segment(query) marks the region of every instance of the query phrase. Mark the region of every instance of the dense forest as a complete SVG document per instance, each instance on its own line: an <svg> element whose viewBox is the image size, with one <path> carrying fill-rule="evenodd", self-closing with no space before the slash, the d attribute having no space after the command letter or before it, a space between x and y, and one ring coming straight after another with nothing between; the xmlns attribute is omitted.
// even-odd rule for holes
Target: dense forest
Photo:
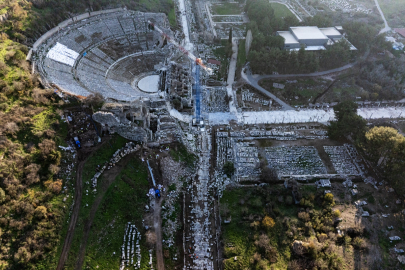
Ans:
<svg viewBox="0 0 405 270"><path fill-rule="evenodd" d="M358 52L350 52L348 42L340 42L328 47L326 51L312 52L305 51L303 47L299 52L291 52L283 50L284 38L275 35L275 31L286 31L291 26L308 26L329 27L334 25L331 17L322 15L316 15L312 17L305 18L303 22L299 23L295 17L291 16L280 18L274 16L274 11L267 0L247 0L246 10L251 21L247 28L252 30L253 41L248 57L251 67L254 73L260 73L271 74L272 72L287 73L307 73L339 67L362 55L369 49L374 46L382 47L386 46L383 38L377 36L378 32L377 28L365 23L350 21L342 25L346 31L348 39L354 46L358 48Z"/></svg>
<svg viewBox="0 0 405 270"><path fill-rule="evenodd" d="M42 89L37 75L32 75L30 65L25 59L30 46L37 38L60 22L72 16L88 11L126 6L127 8L165 12L174 12L172 0L132 1L107 0L93 1L70 0L62 1L35 0L31 1L8 0L0 2L0 13L5 20L0 23L0 216L0 269L46 269L43 262L54 255L60 241L60 230L68 209L63 207L61 191L65 180L59 177L62 155L57 146L63 144L67 134L66 124L61 120L60 115L65 104L55 96L51 89Z"/></svg>

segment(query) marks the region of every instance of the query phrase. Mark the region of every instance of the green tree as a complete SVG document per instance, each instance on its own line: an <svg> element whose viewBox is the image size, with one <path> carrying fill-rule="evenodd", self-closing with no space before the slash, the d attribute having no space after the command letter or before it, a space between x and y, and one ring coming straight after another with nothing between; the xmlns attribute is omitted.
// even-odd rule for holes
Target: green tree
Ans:
<svg viewBox="0 0 405 270"><path fill-rule="evenodd" d="M232 162L228 161L224 163L223 169L224 173L229 177L230 177L234 174L235 170L234 164Z"/></svg>
<svg viewBox="0 0 405 270"><path fill-rule="evenodd" d="M228 43L232 44L232 36L233 38L232 33L232 26L229 31L229 34Z"/></svg>
<svg viewBox="0 0 405 270"><path fill-rule="evenodd" d="M264 228L268 230L274 227L275 226L275 222L271 217L267 216L265 216L262 221L262 224Z"/></svg>
<svg viewBox="0 0 405 270"><path fill-rule="evenodd" d="M35 209L34 213L37 218L41 219L46 217L47 212L47 208L44 206L39 206Z"/></svg>
<svg viewBox="0 0 405 270"><path fill-rule="evenodd" d="M355 102L351 101L344 101L333 107L336 120L335 121L331 121L328 127L328 135L333 139L338 139L342 138L346 136L352 136L353 140L361 141L363 138L366 131L366 122L361 116L357 115L357 110L358 106Z"/></svg>
<svg viewBox="0 0 405 270"><path fill-rule="evenodd" d="M374 127L365 133L366 142L365 146L366 150L370 155L373 160L379 164L377 165L383 164L390 160L395 159L395 155L398 151L400 146L405 143L405 137L400 134L396 129L389 127L381 126L377 126L379 127Z"/></svg>
<svg viewBox="0 0 405 270"><path fill-rule="evenodd" d="M325 194L324 198L324 202L329 205L334 205L334 197L332 193L329 193Z"/></svg>

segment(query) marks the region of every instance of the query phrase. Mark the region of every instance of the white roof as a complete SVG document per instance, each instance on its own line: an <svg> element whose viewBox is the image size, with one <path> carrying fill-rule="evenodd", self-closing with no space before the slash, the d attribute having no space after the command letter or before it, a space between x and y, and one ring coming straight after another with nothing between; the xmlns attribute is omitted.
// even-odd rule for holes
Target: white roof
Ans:
<svg viewBox="0 0 405 270"><path fill-rule="evenodd" d="M299 44L298 40L296 40L296 38L292 35L290 31L278 31L277 33L285 39L285 44Z"/></svg>
<svg viewBox="0 0 405 270"><path fill-rule="evenodd" d="M327 49L323 46L307 46L306 48L305 46L305 51L314 51L325 50ZM301 49L299 48L293 48L289 50L293 51L298 51Z"/></svg>
<svg viewBox="0 0 405 270"><path fill-rule="evenodd" d="M324 34L327 36L342 36L342 34L334 27L330 27L326 28L320 28L319 30Z"/></svg>
<svg viewBox="0 0 405 270"><path fill-rule="evenodd" d="M47 57L51 59L62 63L70 66L74 66L75 61L78 57L80 55L76 52L70 49L66 46L62 44L57 42L56 45L51 48L47 54Z"/></svg>
<svg viewBox="0 0 405 270"><path fill-rule="evenodd" d="M328 37L326 37L324 33L322 33L318 27L314 26L303 26L299 27L290 27L292 33L293 32L295 36L298 40L318 39L328 39Z"/></svg>

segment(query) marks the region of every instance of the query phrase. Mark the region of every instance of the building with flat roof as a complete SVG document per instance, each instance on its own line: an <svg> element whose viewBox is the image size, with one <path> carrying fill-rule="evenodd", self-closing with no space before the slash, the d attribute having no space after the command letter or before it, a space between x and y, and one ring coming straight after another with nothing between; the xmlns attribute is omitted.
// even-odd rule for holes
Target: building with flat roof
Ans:
<svg viewBox="0 0 405 270"><path fill-rule="evenodd" d="M312 51L326 50L326 47L334 44L344 39L343 33L343 29L341 26L324 28L319 28L315 26L300 26L298 27L290 27L289 31L278 31L276 34L283 37L285 41L284 45L284 49L289 50L299 50L303 45L305 48L305 50ZM358 50L352 45L349 43L351 46L350 50Z"/></svg>

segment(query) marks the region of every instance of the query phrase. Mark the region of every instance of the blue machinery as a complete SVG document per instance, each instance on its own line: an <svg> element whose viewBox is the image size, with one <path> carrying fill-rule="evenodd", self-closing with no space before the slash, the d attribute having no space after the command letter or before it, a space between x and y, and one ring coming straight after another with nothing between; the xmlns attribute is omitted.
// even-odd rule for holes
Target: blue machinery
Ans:
<svg viewBox="0 0 405 270"><path fill-rule="evenodd" d="M201 95L200 76L200 66L197 62L195 65L195 75L194 73L195 84L195 125L200 125L201 119Z"/></svg>

